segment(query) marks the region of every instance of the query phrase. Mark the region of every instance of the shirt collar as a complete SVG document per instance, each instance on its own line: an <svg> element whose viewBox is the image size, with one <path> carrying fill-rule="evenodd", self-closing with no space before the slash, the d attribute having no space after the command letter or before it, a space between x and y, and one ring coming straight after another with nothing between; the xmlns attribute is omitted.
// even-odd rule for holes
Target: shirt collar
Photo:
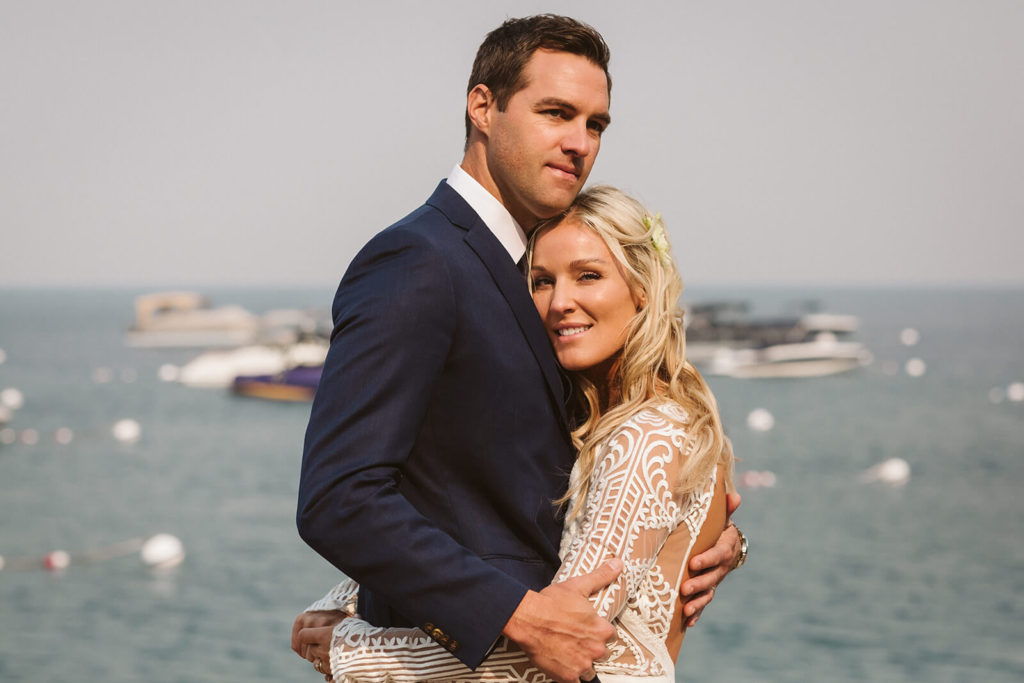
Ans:
<svg viewBox="0 0 1024 683"><path fill-rule="evenodd" d="M526 251L527 239L525 232L501 202L492 195L457 163L449 175L446 181L470 206L484 222L516 263L522 258Z"/></svg>

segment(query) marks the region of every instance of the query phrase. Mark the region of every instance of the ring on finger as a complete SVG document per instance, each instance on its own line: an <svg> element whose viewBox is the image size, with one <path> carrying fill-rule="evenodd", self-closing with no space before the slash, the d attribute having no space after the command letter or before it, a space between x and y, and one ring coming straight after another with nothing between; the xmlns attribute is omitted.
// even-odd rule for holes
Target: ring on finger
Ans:
<svg viewBox="0 0 1024 683"><path fill-rule="evenodd" d="M314 668L318 673L323 674L325 673L322 668L322 662L320 658L317 658L314 663Z"/></svg>

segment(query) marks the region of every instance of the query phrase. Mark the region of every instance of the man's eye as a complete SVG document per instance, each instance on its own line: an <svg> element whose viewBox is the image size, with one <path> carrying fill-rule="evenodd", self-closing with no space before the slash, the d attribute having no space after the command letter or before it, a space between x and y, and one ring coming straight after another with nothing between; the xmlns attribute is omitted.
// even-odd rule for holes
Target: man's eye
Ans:
<svg viewBox="0 0 1024 683"><path fill-rule="evenodd" d="M599 135L603 134L605 127L602 123L598 122L590 122L588 125L589 129L593 131Z"/></svg>
<svg viewBox="0 0 1024 683"><path fill-rule="evenodd" d="M551 109L544 112L551 117L558 118L563 118L561 119L567 118L566 113L562 110L558 109Z"/></svg>

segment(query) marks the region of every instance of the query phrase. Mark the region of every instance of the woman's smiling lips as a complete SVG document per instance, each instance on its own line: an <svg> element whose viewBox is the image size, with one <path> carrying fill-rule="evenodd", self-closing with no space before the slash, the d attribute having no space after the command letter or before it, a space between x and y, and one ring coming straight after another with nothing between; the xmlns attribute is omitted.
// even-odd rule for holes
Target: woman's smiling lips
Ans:
<svg viewBox="0 0 1024 683"><path fill-rule="evenodd" d="M576 323L571 324L564 324L557 326L554 330L556 337L561 341L568 341L584 333L590 329L593 325L587 325Z"/></svg>

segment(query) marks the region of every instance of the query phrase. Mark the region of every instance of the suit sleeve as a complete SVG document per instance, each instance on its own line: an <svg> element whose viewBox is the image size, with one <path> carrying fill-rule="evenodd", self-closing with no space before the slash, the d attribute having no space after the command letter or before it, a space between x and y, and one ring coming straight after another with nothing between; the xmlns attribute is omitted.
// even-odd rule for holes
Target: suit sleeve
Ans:
<svg viewBox="0 0 1024 683"><path fill-rule="evenodd" d="M443 258L419 234L392 229L377 236L356 257L339 286L333 307L335 328L306 434L299 491L298 527L301 537L327 560L428 632L443 632L448 649L470 668L480 664L528 588L481 560L417 511L399 490L403 465L413 448L436 383L448 358L456 321L455 296Z"/></svg>

